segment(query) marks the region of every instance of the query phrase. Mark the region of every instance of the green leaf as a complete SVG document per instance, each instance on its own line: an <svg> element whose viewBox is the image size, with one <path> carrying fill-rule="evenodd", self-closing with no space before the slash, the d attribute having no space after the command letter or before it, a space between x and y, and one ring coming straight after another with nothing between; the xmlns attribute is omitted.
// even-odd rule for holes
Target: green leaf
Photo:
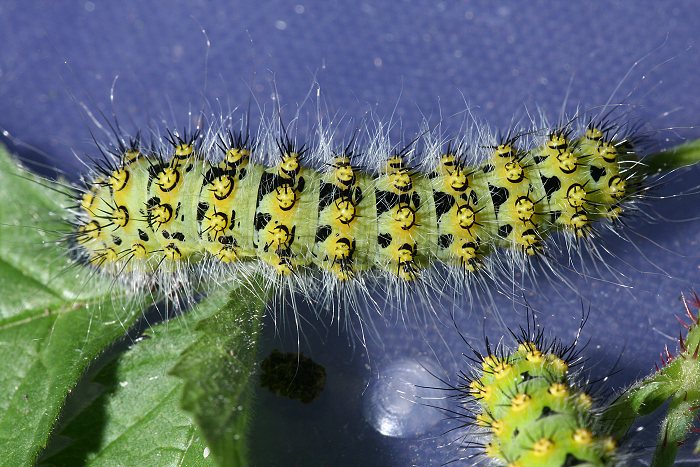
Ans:
<svg viewBox="0 0 700 467"><path fill-rule="evenodd" d="M0 395L0 465L19 466L32 464L41 448L45 445L67 395L74 386L88 364L109 345L123 334L141 314L142 306L117 294L118 290L86 269L71 262L64 244L58 240L70 229L64 218L71 198L59 193L69 190L56 183L38 179L19 167L0 145Z"/></svg>
<svg viewBox="0 0 700 467"><path fill-rule="evenodd" d="M684 400L682 397L675 397L669 405L666 416L662 422L656 447L651 465L653 467L669 467L674 466L678 448L685 440L693 424L695 417L695 410L692 403Z"/></svg>
<svg viewBox="0 0 700 467"><path fill-rule="evenodd" d="M83 465L169 465L214 466L215 455L222 465L245 465L245 426L248 416L247 399L249 380L255 365L255 338L258 331L260 315L265 308L250 293L219 291L183 315L153 327L146 333L146 339L133 345L129 351L109 363L91 381L99 396L67 424L54 439L53 448L42 461L42 465L62 466ZM188 399L197 394L198 407L210 417L215 413L215 424L222 436L234 431L242 435L232 444L213 439L210 418L204 417L203 427L207 441L188 413L180 407L181 399ZM186 371L186 381L167 372L182 355L177 371ZM215 446L223 444L231 448L222 456L216 456ZM203 367L191 368L186 366L203 362ZM252 313L248 307L251 301L257 304ZM230 357L231 352L235 355L247 355L245 359ZM220 327L212 329L211 323L220 323Z"/></svg>
<svg viewBox="0 0 700 467"><path fill-rule="evenodd" d="M200 432L188 414L180 408L183 382L167 372L178 358L198 337L194 330L199 321L215 314L226 305L229 299L228 292L222 291L209 297L191 310L171 320L154 326L124 354L115 356L91 381L91 392L97 392L97 397L62 428L52 442L53 450L46 452L41 465L69 466L78 465L169 465L214 466L214 460L206 447Z"/></svg>
<svg viewBox="0 0 700 467"><path fill-rule="evenodd" d="M197 339L183 354L171 373L183 379L182 407L193 415L214 455L221 465L247 465L245 443L248 418L247 408L251 393L249 381L254 373L257 351L257 338L269 291L259 276L234 292L230 301L215 314L201 321L196 327Z"/></svg>

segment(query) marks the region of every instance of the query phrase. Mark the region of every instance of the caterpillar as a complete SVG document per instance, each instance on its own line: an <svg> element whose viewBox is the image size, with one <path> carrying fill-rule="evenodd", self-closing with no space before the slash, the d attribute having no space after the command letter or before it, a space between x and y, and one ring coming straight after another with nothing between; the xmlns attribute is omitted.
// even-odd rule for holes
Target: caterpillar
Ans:
<svg viewBox="0 0 700 467"><path fill-rule="evenodd" d="M518 466L543 466L588 465L602 466L619 465L623 457L612 429L613 423L603 415L603 411L587 384L582 381L580 369L583 362L576 338L572 344L564 344L560 339L547 339L543 331L529 315L527 328L521 326L519 332L511 331L518 347L511 351L500 342L494 349L486 339L486 352L482 353L468 344L474 356L465 355L474 365L473 370L460 372L460 383L449 387L461 408L449 410L451 416L474 428L473 432L465 436L463 447L474 447L478 449L476 456L484 456L499 465Z"/></svg>
<svg viewBox="0 0 700 467"><path fill-rule="evenodd" d="M596 235L596 224L615 226L633 202L643 191L644 166L625 127L593 119L582 125L582 116L553 129L522 131L495 138L481 131L481 141L468 147L466 139L427 141L424 159L437 161L431 166L414 166L410 157L416 143L398 149L380 138L373 139L362 156L354 140L334 151L326 138L313 148L295 144L281 123L282 137L256 142L246 131L168 132L163 149L145 146L139 138L118 138L86 181L74 212L75 230L71 239L80 257L98 269L114 276L130 275L137 284L158 282L157 273L171 274L196 265L198 274L224 267L240 270L251 264L263 264L273 280L297 277L315 269L331 279L308 287L307 294L323 297L347 284L364 284L366 278L388 277L401 286L430 278L429 267L439 264L467 279L483 274L491 278L504 262L498 251L506 251L514 260L547 255L547 239L555 232L563 232L570 241L587 241ZM359 163L364 160L382 160L376 168L365 168Z"/></svg>
<svg viewBox="0 0 700 467"><path fill-rule="evenodd" d="M515 349L508 348L501 339L495 347L485 337L485 353L473 347L460 332L460 336L471 352L462 354L470 363L471 369L460 371L457 384L453 384L433 374L443 385L440 390L447 391L458 406L453 408L430 404L468 430L458 438L460 448L474 452L462 460L477 460L482 457L497 465L520 466L538 465L545 466L593 465L598 466L627 465L631 459L631 450L625 447L642 428L634 429L640 418L663 409L666 413L659 427L650 431L659 431L651 465L676 465L680 446L691 440L690 436L698 419L698 394L695 390L698 371L700 317L695 310L700 306L698 295L694 292L689 300L682 296L684 314L675 317L685 330L677 335L677 351L671 352L666 345L661 353L661 365L657 364L651 373L627 387L611 391L608 376L591 382L579 342L580 334L590 315L584 314L573 342L567 345L559 338L548 338L528 307L526 327L519 326L519 330L508 329L516 344ZM696 445L694 455L700 450L700 445Z"/></svg>

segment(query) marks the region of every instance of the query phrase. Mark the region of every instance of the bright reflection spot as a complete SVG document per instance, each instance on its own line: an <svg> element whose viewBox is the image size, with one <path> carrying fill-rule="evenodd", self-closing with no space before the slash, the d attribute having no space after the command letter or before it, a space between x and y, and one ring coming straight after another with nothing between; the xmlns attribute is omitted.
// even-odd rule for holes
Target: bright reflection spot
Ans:
<svg viewBox="0 0 700 467"><path fill-rule="evenodd" d="M378 378L372 382L364 396L363 407L364 418L380 433L386 436L401 438L415 437L424 433L445 417L445 413L434 407L446 407L445 392L438 389L443 384L432 374L438 374L431 364L410 359L402 359L381 369Z"/></svg>

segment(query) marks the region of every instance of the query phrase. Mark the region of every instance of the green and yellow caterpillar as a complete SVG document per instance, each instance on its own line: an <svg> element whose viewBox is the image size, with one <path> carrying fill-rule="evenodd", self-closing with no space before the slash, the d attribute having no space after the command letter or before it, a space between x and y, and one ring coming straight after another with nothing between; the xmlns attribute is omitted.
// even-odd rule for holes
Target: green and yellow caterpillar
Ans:
<svg viewBox="0 0 700 467"><path fill-rule="evenodd" d="M264 158L279 160L272 168L255 161L254 154L258 149L246 136L228 131L204 138L168 133L169 152L144 150L137 139L119 146L96 170L80 196L76 217L75 239L83 256L100 270L148 273L204 262L235 263L257 260L268 265L280 276L293 276L312 267L325 271L344 284L367 273L385 273L406 283L418 279L423 270L438 262L469 274L478 274L494 250L505 249L526 258L544 252L548 236L560 230L575 240L593 236L595 222L614 223L623 214L626 203L639 194L644 173L630 138L618 136L619 128L591 123L578 133L567 127L551 130L528 147L519 147L525 136L507 137L473 152L489 152L487 159L475 165L467 162L475 157L460 145L443 150L432 169L420 172L409 165L408 150L386 152L382 165L375 171L362 170L350 146L335 154L320 170L306 165L306 159L320 159L305 147L296 147L286 135L276 141L275 155L268 145Z"/></svg>
<svg viewBox="0 0 700 467"><path fill-rule="evenodd" d="M459 371L459 380L454 384L442 379L443 388L458 406L450 408L435 406L460 424L459 447L473 452L466 459L478 461L481 457L493 464L511 467L542 466L607 466L629 465L633 458L650 457L652 466L675 466L680 447L692 440L699 419L700 393L697 382L700 375L700 300L694 292L689 300L683 299L685 316L676 317L687 332L679 332L676 351L666 348L661 354L661 362L651 373L626 388L613 390L609 387L603 391L607 377L590 384L587 378L586 360L577 346L580 332L588 318L584 315L576 339L568 345L556 338L548 340L535 317L528 312L527 326L510 332L518 345L513 351L500 340L494 348L486 338L484 351L477 350L462 337L473 355L463 354L471 363L471 368ZM659 426L649 422L645 428L658 431L656 446L652 453L649 443L641 444L633 439L640 418L658 412L666 412ZM695 441L694 456L700 453L700 442ZM602 398L594 393L609 395Z"/></svg>
<svg viewBox="0 0 700 467"><path fill-rule="evenodd" d="M613 465L618 443L598 420L592 397L574 382L569 371L572 364L571 351L555 342L544 346L542 338L535 342L523 338L514 352L490 352L486 355L480 355L481 369L469 378L462 390L462 402L468 404L475 400L478 407L473 423L490 436L483 450L485 456L510 467L587 465L596 466Z"/></svg>

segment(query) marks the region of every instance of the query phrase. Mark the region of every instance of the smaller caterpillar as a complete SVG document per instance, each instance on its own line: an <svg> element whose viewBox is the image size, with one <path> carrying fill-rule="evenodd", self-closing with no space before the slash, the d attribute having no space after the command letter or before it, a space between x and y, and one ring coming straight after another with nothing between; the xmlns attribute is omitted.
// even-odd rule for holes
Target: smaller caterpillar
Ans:
<svg viewBox="0 0 700 467"><path fill-rule="evenodd" d="M592 120L578 131L569 124L540 133L522 132L497 139L481 133L481 140L468 153L466 141L426 144L426 155L438 162L425 173L409 164L410 147L390 152L388 143L374 140L366 152L370 160L384 160L376 170L361 170L353 142L337 153L330 150L328 140L311 150L294 144L286 134L272 142L264 139L257 146L245 132L168 133L166 149L144 149L138 137L127 142L120 137L82 190L75 214L76 229L73 238L82 259L113 276L132 275L136 284L153 283L157 272L167 273L198 265L196 276L212 274L213 266L250 264L254 259L268 266L279 277L295 277L315 268L335 279L331 288L321 281L307 293L322 296L330 289L350 283L363 283L363 277L389 276L401 284L414 283L428 267L440 263L468 278L485 271L490 278L505 263L497 252L510 251L511 257L527 258L545 253L546 239L559 230L576 240L594 237L594 222L616 223L632 200L640 194L644 173L632 141L621 127ZM278 160L274 167L254 162L254 152L261 152L263 159ZM482 152L489 154L485 161L474 163ZM312 168L315 161L327 164L323 169Z"/></svg>
<svg viewBox="0 0 700 467"><path fill-rule="evenodd" d="M700 400L697 383L700 372L700 300L694 292L690 300L683 299L685 316L676 316L687 332L678 334L677 351L671 352L666 346L654 371L621 391L603 405L596 404L590 392L590 385L581 383L583 360L577 347L580 332L588 317L583 318L576 339L569 346L556 339L548 341L528 310L527 328L520 327L520 333L510 331L518 346L512 352L500 343L493 349L486 338L484 354L475 349L461 336L475 357L462 354L474 364L470 370L460 372L457 385L440 379L444 386L440 389L449 391L461 407L454 409L432 406L474 430L460 438L462 448L478 447L478 454L467 457L483 456L499 465L518 466L626 465L630 455L617 446L620 441L626 441L639 418L662 410L666 413L659 427L651 465L675 465L680 446L687 443L699 418ZM700 442L696 442L694 454L700 453Z"/></svg>
<svg viewBox="0 0 700 467"><path fill-rule="evenodd" d="M476 358L469 358L478 366L470 373L460 373L460 384L455 387L457 399L467 412L458 411L458 417L467 420L464 424L476 427L489 440L482 445L481 454L501 465L516 466L560 466L581 465L604 466L617 465L620 457L616 439L611 435L610 424L603 420L590 394L584 390L576 373L572 371L581 361L576 348L577 341L570 345L564 345L558 340L546 341L542 330L532 333L529 319L527 329L520 328L520 334L512 333L518 345L515 351L508 351L500 344L493 350L486 340L486 355L472 349Z"/></svg>

